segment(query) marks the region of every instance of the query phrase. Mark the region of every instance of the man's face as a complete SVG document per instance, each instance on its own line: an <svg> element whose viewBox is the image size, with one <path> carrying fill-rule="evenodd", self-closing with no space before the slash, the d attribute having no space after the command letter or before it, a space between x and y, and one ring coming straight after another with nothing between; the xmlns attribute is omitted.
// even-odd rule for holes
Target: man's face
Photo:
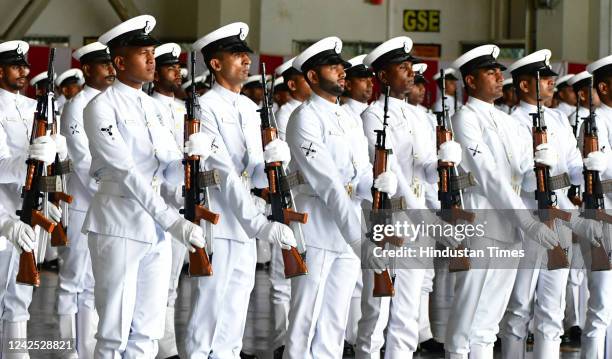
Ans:
<svg viewBox="0 0 612 359"><path fill-rule="evenodd" d="M503 99L505 104L509 106L515 106L517 102L517 98L515 90L513 86L507 86L503 91Z"/></svg>
<svg viewBox="0 0 612 359"><path fill-rule="evenodd" d="M373 84L372 77L357 77L346 80L346 88L349 93L351 98L357 101L364 103L368 101L371 98L373 90Z"/></svg>
<svg viewBox="0 0 612 359"><path fill-rule="evenodd" d="M123 73L126 79L138 83L150 82L154 80L155 68L154 46L144 46L142 47L125 47L121 55L115 57L114 61L120 77Z"/></svg>
<svg viewBox="0 0 612 359"><path fill-rule="evenodd" d="M311 93L311 89L310 86L306 80L303 75L299 74L291 76L291 79L287 81L287 85L292 92L295 98L304 100L310 97Z"/></svg>
<svg viewBox="0 0 612 359"><path fill-rule="evenodd" d="M502 96L503 82L503 74L499 68L483 68L475 70L472 74L466 76L467 85L470 89L470 93L477 98L487 102L492 102L496 99Z"/></svg>
<svg viewBox="0 0 612 359"><path fill-rule="evenodd" d="M112 85L115 79L116 73L111 61L106 61L104 62L97 62L83 65L82 69L86 78L87 78L89 83L96 89L103 90Z"/></svg>
<svg viewBox="0 0 612 359"><path fill-rule="evenodd" d="M232 53L228 52L222 52L219 56L210 61L213 63L213 69L218 73L216 74L231 84L240 84L248 78L251 61L247 52L236 52Z"/></svg>
<svg viewBox="0 0 612 359"><path fill-rule="evenodd" d="M264 94L263 89L262 87L257 86L255 87L251 87L244 89L243 90L244 95L251 99L251 100L257 104L258 104L262 103Z"/></svg>
<svg viewBox="0 0 612 359"><path fill-rule="evenodd" d="M180 73L180 66L177 62L177 64L167 65L158 66L155 72L155 87L158 87L166 91L172 92L174 93L181 85L182 80Z"/></svg>
<svg viewBox="0 0 612 359"><path fill-rule="evenodd" d="M288 102L291 98L289 91L285 90L277 90L276 92L275 90L273 97L274 97L274 101L278 104L279 107L283 105Z"/></svg>
<svg viewBox="0 0 612 359"><path fill-rule="evenodd" d="M26 86L27 82L27 76L29 75L30 71L29 67L24 65L4 65L0 67L0 86L5 89L9 91L15 92L21 90Z"/></svg>
<svg viewBox="0 0 612 359"><path fill-rule="evenodd" d="M404 94L409 92L414 83L414 73L412 69L412 61L405 61L400 63L390 64L386 66L383 76L385 77L387 83L390 87L393 92L398 93Z"/></svg>
<svg viewBox="0 0 612 359"><path fill-rule="evenodd" d="M453 79L445 79L445 90L447 95L455 96L456 91L457 87L457 80Z"/></svg>
<svg viewBox="0 0 612 359"><path fill-rule="evenodd" d="M318 86L324 91L332 95L336 96L340 96L344 92L346 80L345 81L346 74L344 70L344 66L341 64L335 64L331 65L323 65L318 67L318 71L312 70L308 71L315 71L317 75L318 81Z"/></svg>
<svg viewBox="0 0 612 359"><path fill-rule="evenodd" d="M72 83L62 86L61 85L60 91L65 97L68 100L72 98L78 94L81 90L81 86L77 83Z"/></svg>
<svg viewBox="0 0 612 359"><path fill-rule="evenodd" d="M576 106L577 101L576 94L571 86L566 86L559 90L558 92L559 98L563 101L572 106Z"/></svg>
<svg viewBox="0 0 612 359"><path fill-rule="evenodd" d="M421 83L417 83L412 86L408 94L408 100L410 104L415 105L417 105L422 104L425 98L426 90L425 84Z"/></svg>

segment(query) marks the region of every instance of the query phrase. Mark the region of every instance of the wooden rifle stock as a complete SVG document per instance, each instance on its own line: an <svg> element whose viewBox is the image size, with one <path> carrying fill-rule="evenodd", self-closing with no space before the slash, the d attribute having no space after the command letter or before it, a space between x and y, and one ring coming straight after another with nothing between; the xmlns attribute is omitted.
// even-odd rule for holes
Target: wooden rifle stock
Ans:
<svg viewBox="0 0 612 359"><path fill-rule="evenodd" d="M271 162L266 163L265 170L268 180L268 188L261 192L262 197L271 205L272 209L271 220L289 225L291 222L306 223L309 216L305 213L300 213L293 210L294 203L290 203L287 199L287 195L290 194L290 189L287 189L288 193L281 189L281 182L285 175L282 169L282 162ZM264 93L263 98L263 105L260 111L262 144L264 149L269 143L278 138L277 128L274 127L271 109L271 98L267 88L265 74L265 63L261 63L261 67L262 81ZM295 246L288 249L282 249L285 279L308 274L308 270L303 257Z"/></svg>

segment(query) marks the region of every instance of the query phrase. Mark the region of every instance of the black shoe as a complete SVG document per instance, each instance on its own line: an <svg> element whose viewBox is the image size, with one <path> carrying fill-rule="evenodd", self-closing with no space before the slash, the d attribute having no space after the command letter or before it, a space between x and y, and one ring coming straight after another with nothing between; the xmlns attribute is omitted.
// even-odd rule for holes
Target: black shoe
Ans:
<svg viewBox="0 0 612 359"><path fill-rule="evenodd" d="M273 353L273 358L276 359L282 359L284 351L285 346L284 345L275 349Z"/></svg>
<svg viewBox="0 0 612 359"><path fill-rule="evenodd" d="M501 351L501 339L499 338L497 338L494 344L494 352L500 353Z"/></svg>
<svg viewBox="0 0 612 359"><path fill-rule="evenodd" d="M54 259L52 260L43 262L41 265L42 268L46 270L51 271L58 272L59 268L59 266L58 259Z"/></svg>
<svg viewBox="0 0 612 359"><path fill-rule="evenodd" d="M343 357L354 357L355 355L354 346L346 341L344 341Z"/></svg>
<svg viewBox="0 0 612 359"><path fill-rule="evenodd" d="M258 359L256 355L247 354L241 351L240 354L240 358L243 359Z"/></svg>
<svg viewBox="0 0 612 359"><path fill-rule="evenodd" d="M419 344L420 349L426 352L431 353L444 354L444 344L437 341L433 338Z"/></svg>
<svg viewBox="0 0 612 359"><path fill-rule="evenodd" d="M534 334L530 332L529 331L526 341L526 346L529 347L533 347L534 343Z"/></svg>
<svg viewBox="0 0 612 359"><path fill-rule="evenodd" d="M561 352L577 352L581 345L581 332L582 334L581 328L577 326L573 326L565 331L561 338Z"/></svg>

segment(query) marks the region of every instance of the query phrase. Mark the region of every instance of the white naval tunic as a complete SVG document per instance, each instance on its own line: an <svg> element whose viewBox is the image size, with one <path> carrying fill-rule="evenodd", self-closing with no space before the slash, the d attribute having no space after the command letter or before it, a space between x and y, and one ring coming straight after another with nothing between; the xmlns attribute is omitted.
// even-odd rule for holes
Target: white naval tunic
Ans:
<svg viewBox="0 0 612 359"><path fill-rule="evenodd" d="M455 96L450 95L446 95L445 104L451 117L454 115L455 111L460 109L463 105L462 101L459 99L457 99L456 110L455 108ZM442 99L440 95L440 93L438 93L438 97L431 109L435 112L440 112L442 109Z"/></svg>
<svg viewBox="0 0 612 359"><path fill-rule="evenodd" d="M211 210L220 214L220 222L213 227L214 235L212 266L214 273L212 277L193 278L192 304L185 342L187 354L192 358L235 358L241 350L250 292L254 284L256 257L255 237L268 220L254 205L249 190L254 187L263 188L268 186L265 174L259 113L257 105L245 96L231 91L215 83L210 91L199 98L200 108L201 131L213 137L212 153L205 163L206 169L217 169L221 179L221 186L209 190Z"/></svg>
<svg viewBox="0 0 612 359"><path fill-rule="evenodd" d="M573 113L575 112L576 106L573 106L565 102L562 101L561 100L556 108L556 109L562 112L567 117L568 117Z"/></svg>
<svg viewBox="0 0 612 359"><path fill-rule="evenodd" d="M159 185L164 180L179 184L181 155L172 136L164 125L152 99L139 89L128 86L117 79L114 84L90 101L84 112L84 127L88 138L92 161L90 174L99 181L98 190L92 200L83 225L83 232L89 234L89 245L95 282L95 303L100 319L97 333L96 356L153 357L157 351L157 340L162 338L170 270L170 243L162 233L181 217L177 211L166 203L159 194Z"/></svg>
<svg viewBox="0 0 612 359"><path fill-rule="evenodd" d="M25 180L26 172L26 167L25 163L27 156L30 135L32 130L32 123L37 102L19 94L14 94L0 88L0 174L0 206L3 212L11 218L17 219L16 211L21 208L21 188ZM2 320L10 322L19 322L29 320L28 308L32 298L32 287L16 284L16 279L19 263L19 253L12 245L8 245L0 253L0 279L0 314Z"/></svg>
<svg viewBox="0 0 612 359"><path fill-rule="evenodd" d="M290 117L292 113L297 107L303 103L293 98L292 98L290 100L279 108L275 114L277 125L278 134L280 139L285 140L286 134L286 130Z"/></svg>
<svg viewBox="0 0 612 359"><path fill-rule="evenodd" d="M355 244L361 241L361 199L371 199L372 171L367 152L367 142L359 119L350 115L340 106L314 94L292 113L287 129L287 141L292 152L292 166L303 174L307 183L296 197L297 209L310 215L308 223L302 226L308 254L306 260L310 274L292 279L291 305L284 358L336 358L341 356L350 300L359 274L359 261L347 244Z"/></svg>

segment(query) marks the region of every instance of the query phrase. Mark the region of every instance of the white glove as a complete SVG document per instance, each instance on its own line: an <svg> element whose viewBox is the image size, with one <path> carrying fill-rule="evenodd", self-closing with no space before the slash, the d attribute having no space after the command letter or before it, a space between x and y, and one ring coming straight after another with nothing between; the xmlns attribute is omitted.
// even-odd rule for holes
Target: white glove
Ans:
<svg viewBox="0 0 612 359"><path fill-rule="evenodd" d="M587 170L597 171L601 172L605 171L607 167L607 163L606 156L603 152L599 151L595 151L588 154L584 160L584 165Z"/></svg>
<svg viewBox="0 0 612 359"><path fill-rule="evenodd" d="M63 161L68 157L68 153L66 139L65 137L59 134L55 134L50 137L55 141L56 145L56 151L58 155L60 160Z"/></svg>
<svg viewBox="0 0 612 359"><path fill-rule="evenodd" d="M54 222L59 223L61 219L62 215L62 210L57 206L50 202L47 202L47 206L49 218L50 219Z"/></svg>
<svg viewBox="0 0 612 359"><path fill-rule="evenodd" d="M266 240L271 243L279 246L283 249L289 250L291 247L295 247L297 246L295 238L293 232L290 227L284 224L277 222L268 222L259 232L256 237L261 240Z"/></svg>
<svg viewBox="0 0 612 359"><path fill-rule="evenodd" d="M277 138L273 140L265 146L264 153L264 159L266 163L277 162L282 162L287 165L291 159L290 150L288 144L284 141Z"/></svg>
<svg viewBox="0 0 612 359"><path fill-rule="evenodd" d="M367 252L366 261L367 269L373 270L376 274L380 274L384 272L387 268L386 261L382 258L374 254L374 250L377 246L373 243L369 243L367 246Z"/></svg>
<svg viewBox="0 0 612 359"><path fill-rule="evenodd" d="M17 248L19 252L23 251L30 252L34 250L35 246L35 233L32 227L23 222L19 220L9 220L5 225L3 229L1 234L5 235L10 242Z"/></svg>
<svg viewBox="0 0 612 359"><path fill-rule="evenodd" d="M440 145L438 152L438 160L445 162L452 162L456 166L460 164L462 157L462 152L461 145L457 142L451 140L444 143Z"/></svg>
<svg viewBox="0 0 612 359"><path fill-rule="evenodd" d="M205 241L202 228L200 226L193 223L182 218L178 218L168 229L168 231L172 236L173 238L183 243L191 253L195 252L194 246L199 248L203 248L205 244Z"/></svg>
<svg viewBox="0 0 612 359"><path fill-rule="evenodd" d="M444 246L454 249L457 248L462 241L452 236L446 236L442 234L446 231L442 230L443 231L433 231L435 235L432 236L433 239ZM444 228L450 224L441 219L440 217L432 215L430 211L420 211L423 212L424 221L427 225L432 224L436 227Z"/></svg>
<svg viewBox="0 0 612 359"><path fill-rule="evenodd" d="M560 244L556 233L543 223L535 220L533 220L523 228L525 234L528 238L537 242L541 245L547 249L552 249L556 246Z"/></svg>
<svg viewBox="0 0 612 359"><path fill-rule="evenodd" d="M49 136L42 136L34 139L29 147L29 158L45 162L47 164L51 164L55 160L55 156L57 152L57 146L55 141Z"/></svg>
<svg viewBox="0 0 612 359"><path fill-rule="evenodd" d="M537 146L536 145L536 150L534 156L534 162L545 165L551 168L557 167L558 159L558 155L554 147L547 143L543 143Z"/></svg>
<svg viewBox="0 0 612 359"><path fill-rule="evenodd" d="M262 215L267 215L268 211L268 203L262 198L258 196L251 194L252 200L259 213L264 214Z"/></svg>
<svg viewBox="0 0 612 359"><path fill-rule="evenodd" d="M391 197L396 193L398 182L397 177L394 172L390 171L385 171L378 176L374 181L373 187L379 191L387 193L388 196Z"/></svg>
<svg viewBox="0 0 612 359"><path fill-rule="evenodd" d="M580 237L589 240L593 246L600 247L600 241L603 237L603 226L601 222L581 217L577 214L573 214L570 220L569 225L573 232L575 233Z"/></svg>
<svg viewBox="0 0 612 359"><path fill-rule="evenodd" d="M196 132L198 133L191 134L185 144L184 152L190 156L200 156L200 160L205 160L210 156L211 152L212 141L208 135L201 132Z"/></svg>

